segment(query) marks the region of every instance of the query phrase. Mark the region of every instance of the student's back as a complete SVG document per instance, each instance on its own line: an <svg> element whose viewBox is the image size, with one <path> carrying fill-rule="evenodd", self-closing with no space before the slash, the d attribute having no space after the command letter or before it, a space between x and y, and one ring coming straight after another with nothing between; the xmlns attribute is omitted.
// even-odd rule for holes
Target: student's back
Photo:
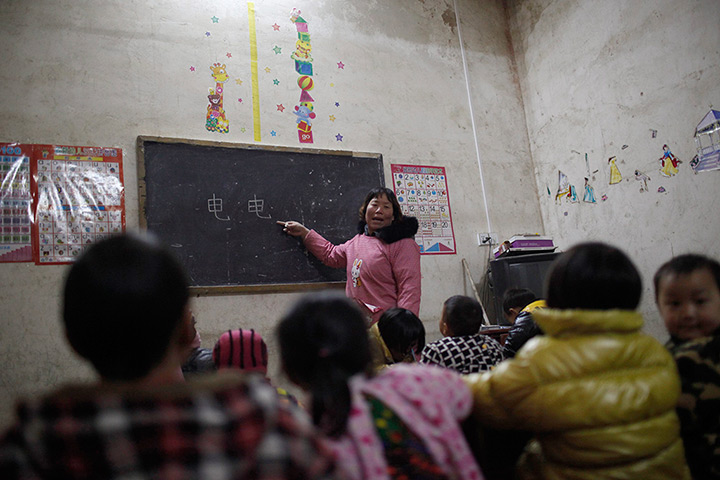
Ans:
<svg viewBox="0 0 720 480"><path fill-rule="evenodd" d="M529 341L514 358L501 363L493 372L466 377L475 398L474 417L486 425L498 428L531 430L536 438L527 447L518 469L521 478L572 479L689 479L678 432L679 424L674 408L679 394L679 381L672 358L657 340L641 333L642 316L634 311L640 299L641 285L639 274L628 258L617 249L603 244L582 244L570 250L558 259L549 274L547 297L548 309L537 311L535 318L545 334Z"/></svg>
<svg viewBox="0 0 720 480"><path fill-rule="evenodd" d="M328 478L333 467L331 457L303 412L283 405L261 376L208 376L186 384L179 370L193 336L185 274L173 256L154 242L130 236L118 236L92 246L71 268L64 287L63 323L71 347L95 367L101 379L97 384L65 386L45 396L31 398L18 404L16 423L0 438L0 478L4 480L67 479L151 479Z"/></svg>
<svg viewBox="0 0 720 480"><path fill-rule="evenodd" d="M404 363L385 370L377 376L373 375L369 343L362 313L345 297L319 295L304 298L285 316L278 328L283 367L291 380L309 392L314 423L329 437L328 444L335 452L339 467L349 479L421 478L428 479L479 479L481 475L463 435L458 422L469 414L471 402L470 393L459 375L444 369Z"/></svg>

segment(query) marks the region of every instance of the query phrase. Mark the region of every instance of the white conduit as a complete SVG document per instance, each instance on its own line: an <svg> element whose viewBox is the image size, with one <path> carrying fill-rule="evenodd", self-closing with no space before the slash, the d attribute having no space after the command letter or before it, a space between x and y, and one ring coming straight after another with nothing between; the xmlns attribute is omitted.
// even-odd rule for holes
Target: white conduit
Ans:
<svg viewBox="0 0 720 480"><path fill-rule="evenodd" d="M476 127L474 117L474 112L470 89L469 76L465 51L461 32L460 19L457 6L457 1L453 0L453 5L455 13L458 35L466 83L466 87L472 127L478 167L480 177L482 194L487 224L487 231L492 232L488 206L480 152L479 147Z"/></svg>

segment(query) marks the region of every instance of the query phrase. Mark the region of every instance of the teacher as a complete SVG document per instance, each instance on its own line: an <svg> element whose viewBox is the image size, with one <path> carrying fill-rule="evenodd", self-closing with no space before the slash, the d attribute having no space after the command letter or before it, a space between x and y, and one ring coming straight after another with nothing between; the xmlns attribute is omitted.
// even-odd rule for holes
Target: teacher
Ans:
<svg viewBox="0 0 720 480"><path fill-rule="evenodd" d="M306 248L325 265L336 268L345 268L347 273L346 295L357 302L375 324L385 310L395 307L406 308L418 316L421 293L420 250L413 238L419 228L417 218L403 215L394 192L388 188L378 187L368 193L359 211L358 234L348 241L340 245L332 244L316 232L295 221L276 222L283 225L285 233L301 238Z"/></svg>

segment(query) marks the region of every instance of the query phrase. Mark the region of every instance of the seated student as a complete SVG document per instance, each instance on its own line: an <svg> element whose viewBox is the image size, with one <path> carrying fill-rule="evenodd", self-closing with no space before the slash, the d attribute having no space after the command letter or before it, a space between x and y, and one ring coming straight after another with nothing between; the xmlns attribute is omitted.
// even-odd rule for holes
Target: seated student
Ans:
<svg viewBox="0 0 720 480"><path fill-rule="evenodd" d="M657 340L640 332L644 319L635 311L642 293L641 277L628 257L618 249L601 243L585 243L574 247L560 256L550 269L547 286L547 308L535 312L533 316L545 334L532 339L511 359L504 361L491 372L465 376L474 396L473 418L495 428L530 429L534 435L518 465L518 477L523 478L561 479L689 479L689 472L686 466L675 407L680 393L680 381L671 355Z"/></svg>
<svg viewBox="0 0 720 480"><path fill-rule="evenodd" d="M374 377L365 319L356 305L345 297L325 294L303 297L279 323L278 334L283 367L289 379L310 393L313 422L329 437L328 444L336 454L339 468L350 479L420 478L425 479L478 479L482 476L457 422L470 413L471 397L460 376L449 370L415 364L399 364Z"/></svg>
<svg viewBox="0 0 720 480"><path fill-rule="evenodd" d="M196 320L194 315L192 315L191 326L193 333L193 339L190 345L190 352L182 365L182 372L186 379L190 375L212 372L216 370L212 355L212 350L201 347L201 338L199 333L196 328Z"/></svg>
<svg viewBox="0 0 720 480"><path fill-rule="evenodd" d="M419 359L419 355L425 345L425 329L421 320L411 311L404 308L396 307L384 311L380 318L369 330L374 369L380 370L396 363L405 362L414 362Z"/></svg>
<svg viewBox="0 0 720 480"><path fill-rule="evenodd" d="M196 381L186 382L177 376L183 356L191 340L189 298L185 273L173 255L151 240L129 235L119 235L93 245L70 269L65 284L62 317L67 338L74 351L91 363L100 376L97 384L69 385L47 395L27 399L18 406L18 420L0 439L0 479L162 479L307 478L332 475L333 461L303 411L280 404L271 387L259 376L196 376Z"/></svg>
<svg viewBox="0 0 720 480"><path fill-rule="evenodd" d="M260 334L252 329L236 329L225 332L220 336L213 349L212 356L215 368L220 371L235 370L246 372L257 372L264 376L269 381L267 377L268 356L266 343ZM277 392L281 399L296 405L300 405L297 399L284 389L276 387Z"/></svg>
<svg viewBox="0 0 720 480"><path fill-rule="evenodd" d="M686 460L695 479L720 479L720 394L720 262L701 255L688 254L676 257L661 266L654 276L655 296L658 309L671 336L669 347L676 361L681 380L682 390L677 410L681 423L681 434L685 448Z"/></svg>
<svg viewBox="0 0 720 480"><path fill-rule="evenodd" d="M478 301L467 296L457 295L447 299L444 303L439 326L440 331L444 338L426 345L422 351L421 363L434 364L457 371L462 374L474 373L482 371L492 370L494 366L503 360L502 346L495 340L479 333L483 320L483 312L482 307Z"/></svg>
<svg viewBox="0 0 720 480"><path fill-rule="evenodd" d="M508 289L503 296L503 312L506 319L512 326L504 343L503 348L504 358L510 358L514 357L518 350L529 340L535 336L542 333L536 322L533 319L532 313L537 309L546 307L546 302L537 298L535 294L529 289Z"/></svg>

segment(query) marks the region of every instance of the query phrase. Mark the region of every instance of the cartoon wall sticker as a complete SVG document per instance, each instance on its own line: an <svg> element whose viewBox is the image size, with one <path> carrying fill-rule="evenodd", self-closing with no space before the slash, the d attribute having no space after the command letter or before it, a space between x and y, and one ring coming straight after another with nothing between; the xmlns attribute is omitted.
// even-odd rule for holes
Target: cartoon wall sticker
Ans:
<svg viewBox="0 0 720 480"><path fill-rule="evenodd" d="M663 147L663 156L659 160L661 164L660 172L662 176L671 177L678 173L678 166L681 161L677 159L674 155L670 150L666 143Z"/></svg>
<svg viewBox="0 0 720 480"><path fill-rule="evenodd" d="M295 63L295 71L301 75L296 82L301 91L299 105L296 105L293 112L297 117L297 122L298 136L300 143L313 143L312 125L311 120L317 116L314 112L314 99L308 92L314 88L312 62L310 36L307 23L300 15L300 10L293 9L290 20L295 25L298 37L296 44L296 50L290 55Z"/></svg>
<svg viewBox="0 0 720 480"><path fill-rule="evenodd" d="M619 169L616 164L617 157L613 156L608 159L608 163L610 164L610 177L609 184L611 185L619 183L622 181L622 176Z"/></svg>
<svg viewBox="0 0 720 480"><path fill-rule="evenodd" d="M643 172L636 169L634 173L635 177L636 180L640 182L640 192L646 192L648 191L648 187L647 182L651 179Z"/></svg>
<svg viewBox="0 0 720 480"><path fill-rule="evenodd" d="M574 186L570 184L568 178L562 171L558 170L558 189L555 198L556 203L561 203L563 199L566 199L572 203L578 203L579 201L576 191Z"/></svg>
<svg viewBox="0 0 720 480"><path fill-rule="evenodd" d="M206 116L206 129L212 132L225 133L229 133L229 122L226 116L223 106L223 85L228 79L228 75L226 71L226 64L214 63L210 68L212 72L212 76L216 83L215 88L209 88L209 93L208 97L209 103Z"/></svg>
<svg viewBox="0 0 720 480"><path fill-rule="evenodd" d="M584 177L584 190L585 188L583 199L584 202L589 203L596 204L597 202L595 198L594 192L594 188L590 185L588 177Z"/></svg>
<svg viewBox="0 0 720 480"><path fill-rule="evenodd" d="M720 170L720 111L711 109L697 126L695 132L694 137L696 144L697 154L690 163L690 165L694 173L716 170Z"/></svg>

